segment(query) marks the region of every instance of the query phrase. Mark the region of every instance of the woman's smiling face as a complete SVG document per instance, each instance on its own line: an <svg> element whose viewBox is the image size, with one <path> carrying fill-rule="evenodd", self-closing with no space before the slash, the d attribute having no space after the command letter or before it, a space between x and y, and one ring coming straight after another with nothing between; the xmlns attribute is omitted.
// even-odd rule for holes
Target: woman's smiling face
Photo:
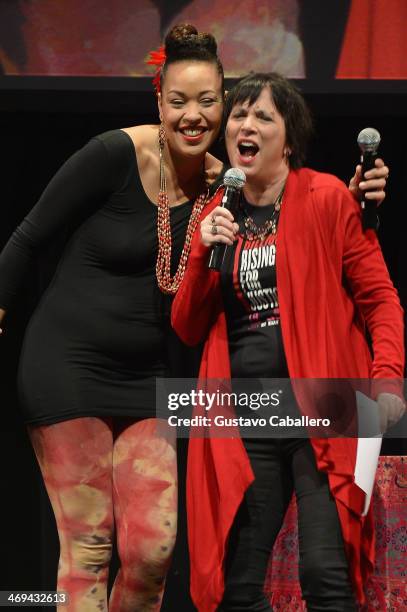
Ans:
<svg viewBox="0 0 407 612"><path fill-rule="evenodd" d="M227 152L231 166L241 168L245 173L248 181L252 180L268 182L271 176L285 167L288 169L287 157L285 153L286 145L286 132L284 119L278 111L273 101L269 87L264 87L256 101L250 105L248 101L238 103L233 106L228 119L225 134Z"/></svg>
<svg viewBox="0 0 407 612"><path fill-rule="evenodd" d="M223 103L222 79L215 64L203 61L179 61L169 66L166 72L159 103L160 116L165 128L168 145L171 151L179 155L189 157L204 154L214 142L219 132L222 120Z"/></svg>

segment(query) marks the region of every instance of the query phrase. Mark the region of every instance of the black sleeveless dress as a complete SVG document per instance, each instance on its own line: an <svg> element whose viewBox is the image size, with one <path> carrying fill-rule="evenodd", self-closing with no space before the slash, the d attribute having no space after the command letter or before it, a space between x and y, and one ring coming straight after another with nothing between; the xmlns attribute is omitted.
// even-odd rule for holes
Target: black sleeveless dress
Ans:
<svg viewBox="0 0 407 612"><path fill-rule="evenodd" d="M155 377L168 375L169 299L158 290L155 274L157 251L157 207L145 194L139 176L133 143L125 132L117 130L98 135L67 161L52 180L37 204L11 237L0 258L0 306L6 310L11 305L32 259L59 230L69 223L76 226L66 246L54 277L29 323L22 350L19 373L19 391L26 423L47 424L83 416L126 416L142 418L155 416ZM173 242L172 257L173 273L178 261L184 240L192 204L188 202L170 209Z"/></svg>

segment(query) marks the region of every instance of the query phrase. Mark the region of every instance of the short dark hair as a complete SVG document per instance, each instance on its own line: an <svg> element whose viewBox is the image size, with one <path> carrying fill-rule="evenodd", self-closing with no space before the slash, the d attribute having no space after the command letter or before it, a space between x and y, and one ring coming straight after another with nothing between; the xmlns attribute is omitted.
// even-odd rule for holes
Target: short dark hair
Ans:
<svg viewBox="0 0 407 612"><path fill-rule="evenodd" d="M310 111L301 93L288 79L277 73L251 73L244 77L228 92L225 105L224 122L225 127L234 105L247 102L250 106L256 102L264 88L268 88L272 99L278 111L284 120L286 132L286 142L291 152L289 156L289 164L292 169L300 168L305 160L308 141L313 131L313 124Z"/></svg>
<svg viewBox="0 0 407 612"><path fill-rule="evenodd" d="M211 63L215 65L222 81L222 91L224 91L224 71L223 66L217 54L217 45L215 37L211 34L198 31L193 25L187 24L178 24L173 27L166 36L165 43L166 60L163 66L160 79L161 91L168 67L172 64L181 61L201 61Z"/></svg>

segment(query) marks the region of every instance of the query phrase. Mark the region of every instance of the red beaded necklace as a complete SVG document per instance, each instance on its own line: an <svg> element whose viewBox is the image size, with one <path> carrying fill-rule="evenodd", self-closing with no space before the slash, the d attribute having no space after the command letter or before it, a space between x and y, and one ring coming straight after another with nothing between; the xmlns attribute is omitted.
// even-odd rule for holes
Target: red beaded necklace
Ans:
<svg viewBox="0 0 407 612"><path fill-rule="evenodd" d="M200 216L206 202L208 195L208 190L197 197L194 203L187 228L185 240L175 276L171 277L171 259L172 241L170 219L170 209L166 181L163 153L163 147L159 137L160 175L160 188L158 198L158 219L157 223L158 239L158 252L156 266L156 274L158 285L161 291L167 294L175 294L177 291L183 279L189 254L191 247L192 238L198 224Z"/></svg>

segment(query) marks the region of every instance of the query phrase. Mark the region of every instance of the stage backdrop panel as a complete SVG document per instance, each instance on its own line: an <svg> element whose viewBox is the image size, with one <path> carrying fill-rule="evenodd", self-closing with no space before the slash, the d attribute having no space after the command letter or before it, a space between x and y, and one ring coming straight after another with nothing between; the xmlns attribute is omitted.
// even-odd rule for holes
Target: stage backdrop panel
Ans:
<svg viewBox="0 0 407 612"><path fill-rule="evenodd" d="M141 76L151 74L151 69L144 63L149 51L158 47L165 32L174 23L187 22L195 24L200 30L212 32L217 38L220 54L228 76L240 75L247 70L270 70L270 66L290 77L304 77L303 49L298 29L298 11L297 0L208 0L175 1L167 4L156 0L31 0L10 0L0 3L0 58L4 74L11 75L64 76Z"/></svg>

